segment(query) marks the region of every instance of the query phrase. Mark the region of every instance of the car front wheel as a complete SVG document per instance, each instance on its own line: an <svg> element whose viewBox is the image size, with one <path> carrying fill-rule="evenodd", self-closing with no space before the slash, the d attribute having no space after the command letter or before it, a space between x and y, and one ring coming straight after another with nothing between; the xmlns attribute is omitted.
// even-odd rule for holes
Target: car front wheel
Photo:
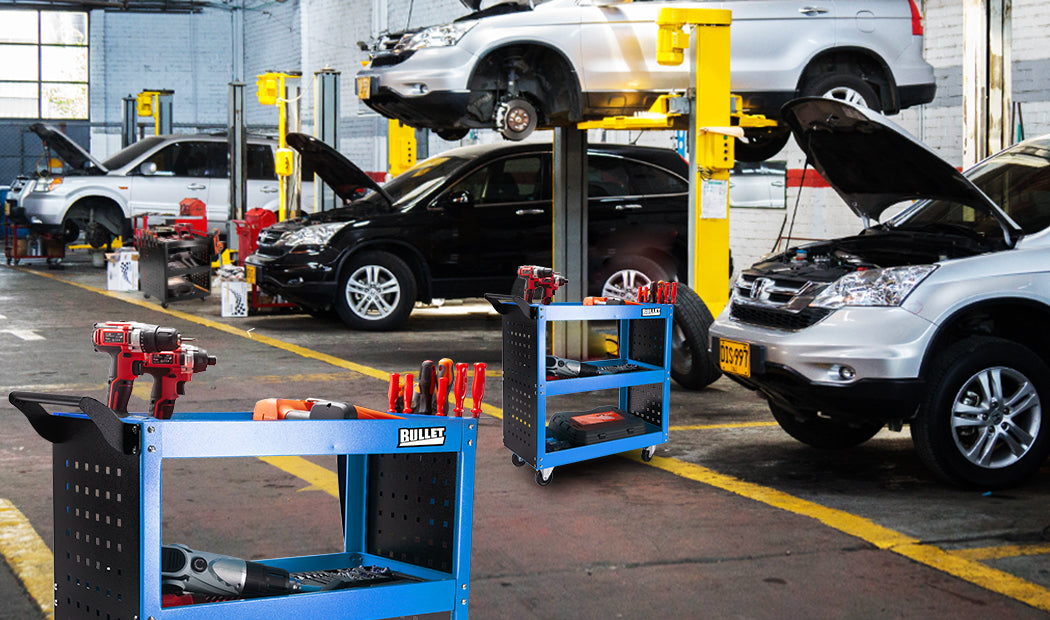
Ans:
<svg viewBox="0 0 1050 620"><path fill-rule="evenodd" d="M955 343L935 358L930 368L927 397L911 427L912 438L923 462L940 477L953 483L983 488L1001 488L1015 485L1034 473L1044 462L1050 449L1050 434L1042 407L1044 402L1050 403L1050 368L1031 350L1017 343L1000 338L976 336Z"/></svg>
<svg viewBox="0 0 1050 620"><path fill-rule="evenodd" d="M496 128L507 140L519 141L529 136L535 129L538 123L538 113L536 109L529 101L519 98L515 98L500 104L496 112Z"/></svg>
<svg viewBox="0 0 1050 620"><path fill-rule="evenodd" d="M340 282L340 293L336 302L337 312L345 324L354 329L374 331L384 331L398 328L406 321L414 305L416 294L416 282L411 270L405 262L396 256L387 252L375 251L353 256L345 267Z"/></svg>
<svg viewBox="0 0 1050 620"><path fill-rule="evenodd" d="M881 430L883 424L876 422L862 422L854 425L837 420L820 417L817 412L808 410L795 412L771 401L767 403L774 418L783 430L796 440L813 447L823 449L835 449L850 448L866 442Z"/></svg>

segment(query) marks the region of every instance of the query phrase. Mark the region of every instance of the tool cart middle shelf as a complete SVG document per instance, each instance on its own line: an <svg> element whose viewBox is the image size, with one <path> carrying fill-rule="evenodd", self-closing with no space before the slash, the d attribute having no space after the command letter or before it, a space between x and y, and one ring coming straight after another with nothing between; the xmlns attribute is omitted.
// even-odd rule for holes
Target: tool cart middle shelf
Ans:
<svg viewBox="0 0 1050 620"><path fill-rule="evenodd" d="M554 467L641 448L643 460L650 460L657 445L667 442L670 369L670 346L673 306L669 304L583 305L578 303L530 304L517 297L490 294L485 296L502 316L503 328L504 404L503 435L504 445L513 452L512 462L519 466L529 463L536 471L536 483L549 485ZM586 445L565 446L563 439L549 425L548 399L552 397L600 390L617 390L616 407L644 420L646 429L642 433ZM615 321L617 328L620 358L587 362L601 369L629 365L638 366L634 371L588 377L548 379L546 375L547 341L552 324L569 321Z"/></svg>

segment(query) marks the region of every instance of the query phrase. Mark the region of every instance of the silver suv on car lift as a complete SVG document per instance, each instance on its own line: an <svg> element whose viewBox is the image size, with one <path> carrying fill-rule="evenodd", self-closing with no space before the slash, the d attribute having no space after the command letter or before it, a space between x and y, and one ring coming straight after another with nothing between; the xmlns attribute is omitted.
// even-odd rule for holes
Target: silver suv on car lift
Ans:
<svg viewBox="0 0 1050 620"><path fill-rule="evenodd" d="M743 97L745 112L778 118L780 105L800 95L834 96L889 113L933 100L936 91L933 69L923 58L923 24L915 0L820 0L816 2L733 0L694 2L599 0L550 0L546 2L504 2L479 10L482 0L460 0L474 12L447 24L388 35L373 44L371 63L356 75L358 95L367 105L382 114L415 127L433 128L443 139L460 139L472 128L496 127L509 139L522 139L538 127L569 125L587 120L648 110L659 94L691 88L690 63L667 67L656 62L657 17L661 9L689 7L731 9L731 91ZM748 143L738 143L737 160L761 161L780 151L790 137L787 128L749 130Z"/></svg>
<svg viewBox="0 0 1050 620"><path fill-rule="evenodd" d="M879 114L835 100L810 98L786 104L783 116L810 162L866 225L858 235L800 246L767 258L744 271L734 285L730 302L710 329L712 353L728 376L764 395L780 427L800 441L821 448L845 448L865 442L886 425L897 431L907 422L920 457L937 475L956 483L992 489L1016 484L1039 469L1050 451L1050 420L1042 410L1050 401L1050 136L1027 140L961 172ZM877 220L890 206L915 199L919 200L880 225Z"/></svg>

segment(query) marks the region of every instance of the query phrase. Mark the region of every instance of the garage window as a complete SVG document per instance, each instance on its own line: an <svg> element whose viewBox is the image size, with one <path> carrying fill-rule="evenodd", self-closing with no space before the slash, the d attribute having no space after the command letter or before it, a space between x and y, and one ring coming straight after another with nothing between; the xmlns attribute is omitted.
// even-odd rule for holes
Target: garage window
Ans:
<svg viewBox="0 0 1050 620"><path fill-rule="evenodd" d="M0 30L0 58L5 59L0 65L0 118L88 119L88 13L15 10L0 11L4 26Z"/></svg>

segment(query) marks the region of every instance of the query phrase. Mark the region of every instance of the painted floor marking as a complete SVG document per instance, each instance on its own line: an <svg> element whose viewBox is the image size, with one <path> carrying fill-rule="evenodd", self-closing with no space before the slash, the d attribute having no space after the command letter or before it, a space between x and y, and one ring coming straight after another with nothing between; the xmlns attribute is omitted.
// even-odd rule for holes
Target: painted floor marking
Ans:
<svg viewBox="0 0 1050 620"><path fill-rule="evenodd" d="M24 341L36 341L45 340L45 338L35 333L35 330L31 329L3 329L5 330L0 330L0 332L10 334Z"/></svg>
<svg viewBox="0 0 1050 620"><path fill-rule="evenodd" d="M987 566L956 551L947 551L879 525L866 518L799 498L783 492L722 474L701 466L671 458L654 456L649 465L681 477L708 485L777 508L814 519L831 528L865 541L878 548L890 551L983 588L1006 596L1040 609L1050 611L1050 589ZM22 270L142 307L231 334L255 340L279 349L385 381L389 381L389 373L265 336L255 334L208 319L169 309L132 297L126 293L115 293L64 279L51 274L15 267ZM291 460L278 461L279 465L295 471L303 470L311 477L304 479L327 492L335 473L325 469L325 476L297 461L313 464L300 457L285 457ZM484 412L502 420L503 410L484 404ZM640 454L633 452L624 456L641 463ZM729 425L697 425L701 428L724 427ZM684 426L675 430L690 429Z"/></svg>
<svg viewBox="0 0 1050 620"><path fill-rule="evenodd" d="M54 620L53 554L23 514L8 500L0 498L0 552L12 570L21 581L27 591L47 618Z"/></svg>

